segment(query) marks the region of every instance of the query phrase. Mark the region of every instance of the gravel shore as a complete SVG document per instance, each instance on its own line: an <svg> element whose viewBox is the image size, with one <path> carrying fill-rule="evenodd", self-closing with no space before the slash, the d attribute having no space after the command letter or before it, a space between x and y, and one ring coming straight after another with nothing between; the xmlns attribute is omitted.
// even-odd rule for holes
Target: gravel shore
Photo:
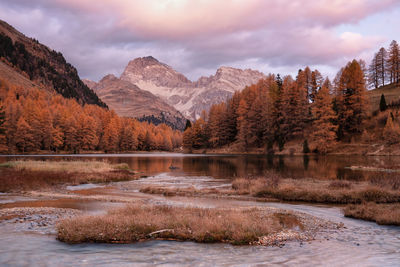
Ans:
<svg viewBox="0 0 400 267"><path fill-rule="evenodd" d="M24 231L33 231L45 234L56 234L55 226L59 220L73 217L83 213L82 212L74 209L56 208L42 207L38 208L24 207L20 207L16 208L12 208L0 209L0 226L6 224L15 226L15 230Z"/></svg>

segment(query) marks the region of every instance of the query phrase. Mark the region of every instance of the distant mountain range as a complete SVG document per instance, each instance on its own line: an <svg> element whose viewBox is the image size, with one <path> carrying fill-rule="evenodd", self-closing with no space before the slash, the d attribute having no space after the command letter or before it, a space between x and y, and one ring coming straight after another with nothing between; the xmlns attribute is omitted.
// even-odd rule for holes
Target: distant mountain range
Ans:
<svg viewBox="0 0 400 267"><path fill-rule="evenodd" d="M166 103L160 98L147 91L141 89L134 84L120 79L111 74L101 79L98 83L88 80L83 80L90 88L94 90L99 97L112 109L119 115L125 117L135 117L142 121L148 121L156 124L165 123L175 128L181 130L185 128L186 118L174 108Z"/></svg>
<svg viewBox="0 0 400 267"><path fill-rule="evenodd" d="M182 74L176 71L171 67L150 56L148 57L138 58L130 61L119 79L133 83L143 90L149 91L155 95L160 97L179 111L186 117L192 120L198 118L203 110L207 111L213 104L221 102L232 96L235 91L244 89L247 86L255 83L266 76L260 72L248 69L244 70L228 67L220 67L216 72L216 74L209 77L201 77L195 82L190 81Z"/></svg>

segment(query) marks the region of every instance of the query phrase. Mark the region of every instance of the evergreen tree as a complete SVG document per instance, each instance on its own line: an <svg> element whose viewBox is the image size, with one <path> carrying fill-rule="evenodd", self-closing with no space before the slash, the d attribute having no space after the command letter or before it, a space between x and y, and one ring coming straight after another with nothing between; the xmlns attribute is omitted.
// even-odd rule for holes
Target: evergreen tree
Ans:
<svg viewBox="0 0 400 267"><path fill-rule="evenodd" d="M303 143L303 153L310 153L309 144L308 146L308 141L306 138Z"/></svg>
<svg viewBox="0 0 400 267"><path fill-rule="evenodd" d="M384 94L382 94L380 100L380 110L381 112L386 110L387 108L387 106Z"/></svg>
<svg viewBox="0 0 400 267"><path fill-rule="evenodd" d="M190 120L186 120L186 124L184 130L184 131L189 128L192 127L191 121Z"/></svg>

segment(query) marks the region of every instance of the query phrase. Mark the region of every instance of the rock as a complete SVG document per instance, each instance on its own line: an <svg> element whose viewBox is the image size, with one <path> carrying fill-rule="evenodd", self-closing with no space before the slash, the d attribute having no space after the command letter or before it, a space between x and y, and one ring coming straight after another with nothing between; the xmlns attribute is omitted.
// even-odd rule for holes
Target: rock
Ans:
<svg viewBox="0 0 400 267"><path fill-rule="evenodd" d="M256 83L261 79L267 77L260 72L248 69L244 70L228 67L220 67L215 74L208 77L201 77L195 82L190 81L182 74L176 71L171 67L163 63L152 57L144 57L142 58L137 58L129 62L120 78L122 80L127 81L139 87L140 89L148 91L161 98L181 112L185 116L193 120L199 117L203 109L208 111L212 104L219 103L232 96L235 91L242 90L247 86Z"/></svg>
<svg viewBox="0 0 400 267"><path fill-rule="evenodd" d="M174 128L182 130L184 129L186 122L186 118L178 111L173 107L165 102L164 100L148 91L143 90L131 82L117 78L113 75L107 75L92 87L93 89L104 102L120 116L137 118L140 120L151 120L154 124L165 123Z"/></svg>

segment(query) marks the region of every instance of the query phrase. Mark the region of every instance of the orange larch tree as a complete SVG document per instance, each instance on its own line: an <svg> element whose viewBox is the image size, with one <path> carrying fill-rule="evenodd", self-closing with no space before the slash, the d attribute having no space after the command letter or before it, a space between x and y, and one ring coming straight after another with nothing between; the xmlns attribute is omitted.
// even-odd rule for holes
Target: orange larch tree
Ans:
<svg viewBox="0 0 400 267"><path fill-rule="evenodd" d="M336 141L336 137L337 125L334 124L336 117L333 107L332 98L330 94L330 83L328 79L326 79L325 83L315 96L315 100L314 104L312 108L313 120L313 124L312 139L316 145L318 152L322 153L326 153L332 148Z"/></svg>

